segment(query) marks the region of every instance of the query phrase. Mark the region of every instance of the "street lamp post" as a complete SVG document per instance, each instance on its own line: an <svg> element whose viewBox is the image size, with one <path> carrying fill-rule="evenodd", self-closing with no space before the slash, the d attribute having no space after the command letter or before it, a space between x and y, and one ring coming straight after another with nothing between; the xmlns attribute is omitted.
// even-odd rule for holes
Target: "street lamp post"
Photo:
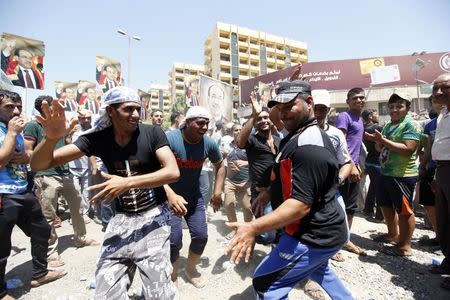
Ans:
<svg viewBox="0 0 450 300"><path fill-rule="evenodd" d="M420 109L420 94L419 83L418 74L419 70L420 70L426 67L426 65L431 61L425 61L418 57L417 57L415 62L413 65L413 69L415 72L415 77L417 93L417 104L419 107ZM421 56L427 53L425 52L427 51L423 51L419 52L414 52L410 55L413 56Z"/></svg>
<svg viewBox="0 0 450 300"><path fill-rule="evenodd" d="M122 35L126 36L128 39L128 59L127 63L128 67L127 69L128 77L127 82L128 87L130 87L131 77L131 39L133 39L139 41L141 40L141 37L135 35L131 36L121 29L118 29L117 32Z"/></svg>

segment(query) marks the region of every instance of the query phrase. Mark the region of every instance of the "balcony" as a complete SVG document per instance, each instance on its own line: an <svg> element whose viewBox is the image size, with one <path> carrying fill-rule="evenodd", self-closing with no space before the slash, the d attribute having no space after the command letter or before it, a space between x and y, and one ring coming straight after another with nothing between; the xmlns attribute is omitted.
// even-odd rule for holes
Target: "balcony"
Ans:
<svg viewBox="0 0 450 300"><path fill-rule="evenodd" d="M222 66L231 67L231 62L229 61L225 61L221 60L220 63L221 68Z"/></svg>

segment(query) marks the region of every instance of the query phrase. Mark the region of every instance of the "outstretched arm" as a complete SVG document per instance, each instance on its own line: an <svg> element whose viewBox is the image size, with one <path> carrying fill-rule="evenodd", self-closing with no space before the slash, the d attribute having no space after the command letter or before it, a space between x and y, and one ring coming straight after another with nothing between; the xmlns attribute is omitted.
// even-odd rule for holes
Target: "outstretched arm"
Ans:
<svg viewBox="0 0 450 300"><path fill-rule="evenodd" d="M46 101L42 101L42 107L45 117L41 116L35 116L44 129L46 135L42 141L37 146L32 153L30 164L33 171L43 170L63 164L75 159L81 158L84 154L79 148L72 144L65 146L54 151L56 145L59 140L60 139L73 129L76 124L77 120L73 119L69 125L66 121L64 109L62 100L52 102L51 108Z"/></svg>
<svg viewBox="0 0 450 300"><path fill-rule="evenodd" d="M178 180L179 176L179 170L174 156L168 145L164 146L156 150L156 156L162 167L157 171L143 175L124 177L102 173L102 176L107 180L103 183L89 187L89 190L100 190L90 201L96 204L103 199L108 199L111 201L122 194L126 191L131 189L148 188L158 187Z"/></svg>

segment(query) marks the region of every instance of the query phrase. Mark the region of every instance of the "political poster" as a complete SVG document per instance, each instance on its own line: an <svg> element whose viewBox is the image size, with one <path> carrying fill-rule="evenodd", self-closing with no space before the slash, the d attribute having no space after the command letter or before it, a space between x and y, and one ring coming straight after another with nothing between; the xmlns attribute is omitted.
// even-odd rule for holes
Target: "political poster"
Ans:
<svg viewBox="0 0 450 300"><path fill-rule="evenodd" d="M6 75L13 85L33 89L44 89L44 65L45 47L43 41L28 38L8 33L3 33L1 37L1 69Z"/></svg>
<svg viewBox="0 0 450 300"><path fill-rule="evenodd" d="M214 79L203 75L199 75L200 101L200 105L206 108L210 112L212 117L210 121L211 124L214 124L217 120L221 120L225 122L229 122L232 121L233 115L233 87L230 85Z"/></svg>

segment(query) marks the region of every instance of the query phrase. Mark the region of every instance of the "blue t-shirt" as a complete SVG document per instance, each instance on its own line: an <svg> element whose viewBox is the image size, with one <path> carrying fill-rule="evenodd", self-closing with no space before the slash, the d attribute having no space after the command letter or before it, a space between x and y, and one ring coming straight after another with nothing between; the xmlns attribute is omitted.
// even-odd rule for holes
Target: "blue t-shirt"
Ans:
<svg viewBox="0 0 450 300"><path fill-rule="evenodd" d="M19 194L25 192L27 189L27 169L25 164L18 164L8 163L4 168L0 169L0 194ZM15 143L16 147L16 150L25 151L24 143L24 139L22 134L17 134ZM7 128L4 123L0 123L0 148L2 145L7 133Z"/></svg>
<svg viewBox="0 0 450 300"><path fill-rule="evenodd" d="M438 117L434 118L425 125L424 130L424 134L426 134L430 136L431 142L432 144L434 142L436 130L437 128L437 118ZM431 154L428 163L427 161L427 166L428 170L433 171L437 166L435 161L431 159Z"/></svg>
<svg viewBox="0 0 450 300"><path fill-rule="evenodd" d="M166 133L170 146L175 156L180 172L180 180L169 185L174 191L176 193L182 196L187 200L201 196L199 183L199 179L204 160L207 158L213 163L221 162L222 158L218 145L208 136L204 135L202 140L196 144L188 144L183 138L181 131L178 129Z"/></svg>

